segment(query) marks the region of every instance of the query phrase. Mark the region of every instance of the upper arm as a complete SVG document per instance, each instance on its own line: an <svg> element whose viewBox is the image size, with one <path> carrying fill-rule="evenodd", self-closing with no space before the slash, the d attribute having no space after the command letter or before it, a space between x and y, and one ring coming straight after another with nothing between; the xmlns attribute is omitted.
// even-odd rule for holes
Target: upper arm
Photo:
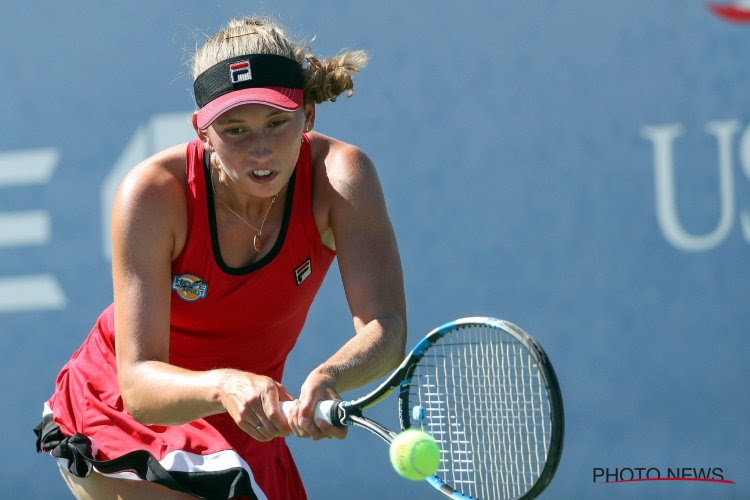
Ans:
<svg viewBox="0 0 750 500"><path fill-rule="evenodd" d="M184 190L180 179L170 173L164 165L147 161L132 170L119 187L113 206L113 279L115 310L115 339L119 379L121 384L126 383L129 369L139 362L149 360L168 361L169 343L170 287L171 261L175 252L177 229L185 213L185 201Z"/></svg>
<svg viewBox="0 0 750 500"><path fill-rule="evenodd" d="M347 299L356 324L366 324L373 320L396 320L405 324L405 302L401 264L395 236L387 211L376 169L369 157L357 148L345 144L331 159L327 171L332 190L330 222L336 244L338 262Z"/></svg>

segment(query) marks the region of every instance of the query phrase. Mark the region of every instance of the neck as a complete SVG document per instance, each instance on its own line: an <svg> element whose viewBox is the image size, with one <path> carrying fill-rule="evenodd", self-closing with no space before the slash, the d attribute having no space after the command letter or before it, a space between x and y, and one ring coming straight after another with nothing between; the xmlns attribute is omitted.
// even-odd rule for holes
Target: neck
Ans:
<svg viewBox="0 0 750 500"><path fill-rule="evenodd" d="M211 156L211 171L212 183L215 195L219 200L217 205L235 212L254 225L258 225L266 213L273 197L267 197L267 198L255 196L244 191L239 187L237 181L231 177L219 163L218 159L215 154Z"/></svg>

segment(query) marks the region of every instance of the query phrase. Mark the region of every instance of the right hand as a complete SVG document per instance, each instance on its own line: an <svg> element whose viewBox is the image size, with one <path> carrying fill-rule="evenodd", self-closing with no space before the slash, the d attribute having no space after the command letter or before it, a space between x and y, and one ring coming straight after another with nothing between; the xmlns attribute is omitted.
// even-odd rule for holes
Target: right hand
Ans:
<svg viewBox="0 0 750 500"><path fill-rule="evenodd" d="M220 399L223 406L241 429L258 441L269 441L274 438L286 436L292 432L280 408L280 402L294 399L282 385L269 377L236 370L226 370L220 388Z"/></svg>
<svg viewBox="0 0 750 500"><path fill-rule="evenodd" d="M323 400L342 400L335 388L335 382L333 378L322 371L316 369L308 376L301 389L299 400L290 410L288 421L295 435L299 437L306 437L315 440L326 438L344 439L347 434L347 427L339 427L328 424L326 421L314 419L316 404Z"/></svg>

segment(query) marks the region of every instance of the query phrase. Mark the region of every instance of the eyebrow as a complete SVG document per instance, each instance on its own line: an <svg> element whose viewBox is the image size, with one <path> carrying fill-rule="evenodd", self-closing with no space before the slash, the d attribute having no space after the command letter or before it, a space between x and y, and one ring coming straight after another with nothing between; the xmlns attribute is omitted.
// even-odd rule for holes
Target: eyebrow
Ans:
<svg viewBox="0 0 750 500"><path fill-rule="evenodd" d="M220 125L237 124L241 124L245 123L245 120L238 119L234 118L219 118L216 123ZM272 111L267 114L264 118L268 119L269 118L274 117L278 115L284 115L289 113L281 110L276 109L272 109Z"/></svg>
<svg viewBox="0 0 750 500"><path fill-rule="evenodd" d="M222 119L216 121L220 125L235 124L241 124L245 122L243 120L235 119L227 119L221 120Z"/></svg>

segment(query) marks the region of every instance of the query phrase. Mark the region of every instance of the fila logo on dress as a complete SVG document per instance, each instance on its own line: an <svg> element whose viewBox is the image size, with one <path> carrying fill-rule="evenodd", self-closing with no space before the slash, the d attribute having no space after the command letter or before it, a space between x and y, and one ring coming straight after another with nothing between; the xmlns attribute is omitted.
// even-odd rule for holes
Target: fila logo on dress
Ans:
<svg viewBox="0 0 750 500"><path fill-rule="evenodd" d="M232 83L237 83L250 80L252 79L252 75L250 65L248 60L244 60L230 65L230 74Z"/></svg>
<svg viewBox="0 0 750 500"><path fill-rule="evenodd" d="M190 274L184 274L182 275L175 275L173 279L172 289L177 292L178 296L184 300L191 302L206 297L208 284L198 276Z"/></svg>
<svg viewBox="0 0 750 500"><path fill-rule="evenodd" d="M297 285L301 285L311 274L312 270L311 269L311 258L306 259L301 265L296 268L294 272Z"/></svg>

